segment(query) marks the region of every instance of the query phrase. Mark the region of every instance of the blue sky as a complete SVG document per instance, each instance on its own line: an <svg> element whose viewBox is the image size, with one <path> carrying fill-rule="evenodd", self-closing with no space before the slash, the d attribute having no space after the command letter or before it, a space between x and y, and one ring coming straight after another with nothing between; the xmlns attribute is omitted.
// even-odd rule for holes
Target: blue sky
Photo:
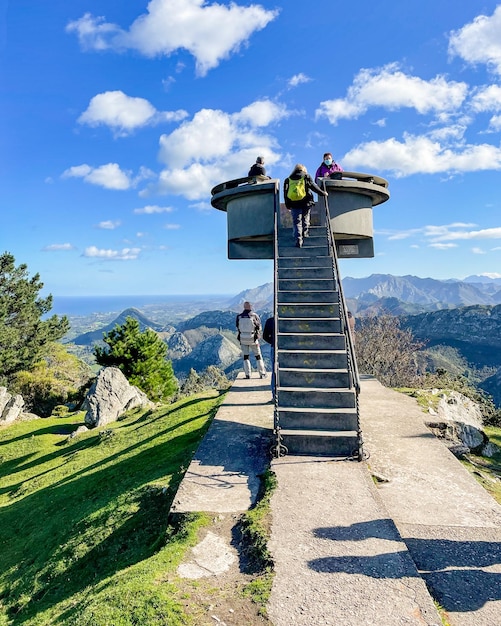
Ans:
<svg viewBox="0 0 501 626"><path fill-rule="evenodd" d="M235 293L273 280L271 261L227 261L225 214L210 208L210 189L217 183L245 175L258 154L264 154L269 175L282 180L299 161L313 173L328 149L346 170L374 173L388 179L391 199L374 210L376 258L342 261L343 276L363 277L374 273L460 279L474 273L501 276L501 4L490 1L463 3L441 0L358 2L343 10L341 3L309 3L292 0L260 3L189 0L71 0L0 0L1 169L0 192L0 251L9 251L33 273L40 273L46 291L56 295L186 294Z"/></svg>

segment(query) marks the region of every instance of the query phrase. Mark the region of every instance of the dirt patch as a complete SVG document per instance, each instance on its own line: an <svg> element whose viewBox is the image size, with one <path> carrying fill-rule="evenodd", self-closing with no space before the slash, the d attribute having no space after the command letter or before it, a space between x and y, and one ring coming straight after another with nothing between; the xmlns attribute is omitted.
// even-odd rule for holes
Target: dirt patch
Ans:
<svg viewBox="0 0 501 626"><path fill-rule="evenodd" d="M211 525L203 528L200 533L198 546L210 532L223 541L227 549L233 551L236 558L230 561L226 570L215 574L208 572L206 576L194 578L179 578L176 584L179 590L179 598L186 612L197 626L262 626L271 623L263 613L265 608L248 597L248 587L252 584L259 584L264 572L257 572L248 556L248 550L240 529L241 516L233 514L215 515ZM193 561L193 550L186 555L185 563Z"/></svg>

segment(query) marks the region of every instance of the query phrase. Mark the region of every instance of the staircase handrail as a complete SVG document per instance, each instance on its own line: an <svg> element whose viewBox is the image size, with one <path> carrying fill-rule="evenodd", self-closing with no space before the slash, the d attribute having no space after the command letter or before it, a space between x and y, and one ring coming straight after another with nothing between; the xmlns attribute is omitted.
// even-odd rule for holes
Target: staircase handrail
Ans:
<svg viewBox="0 0 501 626"><path fill-rule="evenodd" d="M277 458L284 455L287 452L281 444L280 426L278 400L279 377L278 358L278 236L280 220L280 190L278 186L274 198L274 262L274 278L273 282L274 286L273 303L274 330L273 345L273 361L272 365L274 378L273 401L274 408L273 412L274 422L274 431L276 444L272 448L272 455Z"/></svg>
<svg viewBox="0 0 501 626"><path fill-rule="evenodd" d="M328 201L328 197L325 195L324 200L325 216L328 234L329 246L332 252L334 279L337 284L339 296L341 319L342 317L342 326L348 339L348 350L349 358L348 360L350 367L349 373L352 379L352 383L358 397L361 387L360 380L356 358L353 339L350 326L348 322L348 313L346 305L339 267L334 234L331 221ZM326 191L325 181L322 181L323 190Z"/></svg>

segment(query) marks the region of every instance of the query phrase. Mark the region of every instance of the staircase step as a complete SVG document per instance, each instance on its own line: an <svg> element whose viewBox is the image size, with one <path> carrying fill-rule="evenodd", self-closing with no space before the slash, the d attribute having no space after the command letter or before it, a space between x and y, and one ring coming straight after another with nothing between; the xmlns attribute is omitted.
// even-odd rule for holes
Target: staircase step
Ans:
<svg viewBox="0 0 501 626"><path fill-rule="evenodd" d="M288 279L310 280L315 279L333 279L333 272L332 267L328 265L324 267L317 266L315 267L285 267L283 268L279 267L278 272L278 276L279 280Z"/></svg>
<svg viewBox="0 0 501 626"><path fill-rule="evenodd" d="M302 248L296 247L294 244L290 245L279 245L279 257L295 257L306 258L310 256L316 257L321 256L329 256L329 249L327 245L311 245L305 242Z"/></svg>
<svg viewBox="0 0 501 626"><path fill-rule="evenodd" d="M292 303L282 304L278 303L278 314L279 318L305 318L309 319L314 318L339 318L339 308L337 304L319 303L311 302L309 303Z"/></svg>
<svg viewBox="0 0 501 626"><path fill-rule="evenodd" d="M286 256L278 258L278 266L279 272L285 268L305 268L328 267L332 272L332 261L330 256L322 256L317 256L306 257L294 256Z"/></svg>
<svg viewBox="0 0 501 626"><path fill-rule="evenodd" d="M278 350L306 350L306 349L318 351L346 350L346 339L344 335L340 333L283 333L279 332L277 335Z"/></svg>
<svg viewBox="0 0 501 626"><path fill-rule="evenodd" d="M353 408L356 406L354 390L346 388L327 389L323 388L287 387L278 387L278 401L280 408L296 407L301 408L307 407L312 408Z"/></svg>
<svg viewBox="0 0 501 626"><path fill-rule="evenodd" d="M358 454L358 438L357 431L334 432L330 431L300 431L285 429L280 429L281 443L287 447L289 454L304 455L335 456L350 457Z"/></svg>
<svg viewBox="0 0 501 626"><path fill-rule="evenodd" d="M316 334L324 334L341 333L341 321L337 315L335 318L329 317L307 318L301 317L279 317L277 327L279 334L283 333Z"/></svg>
<svg viewBox="0 0 501 626"><path fill-rule="evenodd" d="M293 387L334 389L335 388L348 388L350 384L350 378L347 368L325 369L302 368L298 367L294 368L280 366L279 371L279 379L280 387Z"/></svg>
<svg viewBox="0 0 501 626"><path fill-rule="evenodd" d="M278 349L279 368L295 368L330 369L347 369L347 354L346 350L302 350L298 349L288 350Z"/></svg>
<svg viewBox="0 0 501 626"><path fill-rule="evenodd" d="M327 290L308 291L306 290L282 290L277 292L277 298L278 304L297 303L306 303L314 301L320 303L338 303L339 295L337 291L333 289L329 289Z"/></svg>
<svg viewBox="0 0 501 626"><path fill-rule="evenodd" d="M304 408L290 407L286 409L279 409L279 419L280 427L287 429L326 430L337 431L352 430L356 431L358 427L357 422L357 414L355 408Z"/></svg>
<svg viewBox="0 0 501 626"><path fill-rule="evenodd" d="M278 278L278 290L289 291L323 291L328 290L335 291L337 286L331 275L331 278Z"/></svg>

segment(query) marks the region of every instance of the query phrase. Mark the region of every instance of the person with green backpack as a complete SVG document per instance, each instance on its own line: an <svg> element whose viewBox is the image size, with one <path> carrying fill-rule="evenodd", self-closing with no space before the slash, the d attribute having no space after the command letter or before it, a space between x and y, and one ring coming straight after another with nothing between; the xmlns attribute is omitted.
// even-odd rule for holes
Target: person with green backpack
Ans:
<svg viewBox="0 0 501 626"><path fill-rule="evenodd" d="M291 212L293 227L293 235L296 247L302 247L303 243L303 238L309 236L310 214L311 206L315 203L312 192L313 191L319 195L328 196L327 192L322 190L312 179L304 165L300 164L296 164L292 172L284 181L284 193L285 205Z"/></svg>

